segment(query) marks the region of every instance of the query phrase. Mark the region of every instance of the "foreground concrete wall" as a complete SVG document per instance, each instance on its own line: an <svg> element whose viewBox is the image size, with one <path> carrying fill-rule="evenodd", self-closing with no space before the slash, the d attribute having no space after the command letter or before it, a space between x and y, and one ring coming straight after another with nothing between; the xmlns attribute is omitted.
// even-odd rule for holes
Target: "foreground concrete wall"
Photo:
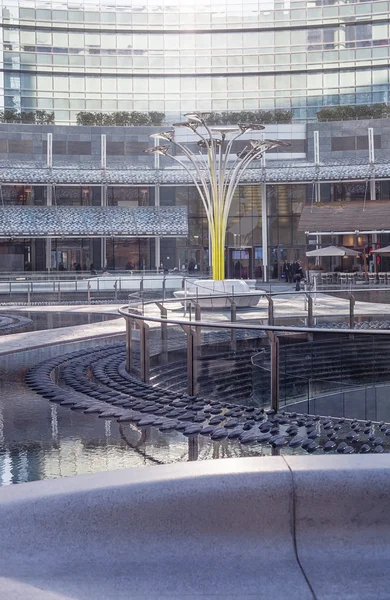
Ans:
<svg viewBox="0 0 390 600"><path fill-rule="evenodd" d="M388 455L344 457L275 457L250 459L232 459L134 469L58 480L32 483L0 489L0 597L10 599L58 600L187 599L211 598L329 600L338 597L342 599L389 600L390 575L387 568L389 523L390 461Z"/></svg>

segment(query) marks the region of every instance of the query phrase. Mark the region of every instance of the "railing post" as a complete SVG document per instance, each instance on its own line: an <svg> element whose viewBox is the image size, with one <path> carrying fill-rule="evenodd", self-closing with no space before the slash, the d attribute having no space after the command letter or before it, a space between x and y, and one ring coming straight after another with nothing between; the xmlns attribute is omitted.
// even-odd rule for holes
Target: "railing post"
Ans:
<svg viewBox="0 0 390 600"><path fill-rule="evenodd" d="M168 328L167 323L161 321L161 362L164 364L168 363ZM165 306L158 302L156 302L157 307L159 308L160 312L161 319L167 319L167 310Z"/></svg>
<svg viewBox="0 0 390 600"><path fill-rule="evenodd" d="M306 293L307 303L307 312L308 310L307 325L309 328L313 327L313 300L311 294Z"/></svg>
<svg viewBox="0 0 390 600"><path fill-rule="evenodd" d="M150 371L150 361L149 326L144 322L140 320L137 320L140 330L140 371L141 381L145 383L149 383Z"/></svg>
<svg viewBox="0 0 390 600"><path fill-rule="evenodd" d="M114 300L116 301L118 300L117 289L117 285L118 281L116 280L114 284Z"/></svg>
<svg viewBox="0 0 390 600"><path fill-rule="evenodd" d="M126 371L131 375L132 365L132 321L130 318L126 318Z"/></svg>
<svg viewBox="0 0 390 600"><path fill-rule="evenodd" d="M143 276L141 276L140 287L140 295L142 307L142 314L144 314L144 285Z"/></svg>
<svg viewBox="0 0 390 600"><path fill-rule="evenodd" d="M237 306L234 300L235 299L229 298L230 301L231 323L235 323L236 322L236 318ZM236 351L237 344L236 343L236 329L232 327L231 332L231 350Z"/></svg>
<svg viewBox="0 0 390 600"><path fill-rule="evenodd" d="M201 336L201 328L197 326L196 325L194 334L195 336L196 349L200 348ZM195 310L194 318L197 322L201 321L201 308L198 302L193 302Z"/></svg>
<svg viewBox="0 0 390 600"><path fill-rule="evenodd" d="M268 324L272 326L273 324L274 326L274 302L272 296L268 294L266 294L266 297L268 301Z"/></svg>
<svg viewBox="0 0 390 600"><path fill-rule="evenodd" d="M188 325L181 325L182 329L183 329L187 336L187 394L190 396L197 396L197 350L196 341L198 337L198 333L194 331L192 326Z"/></svg>
<svg viewBox="0 0 390 600"><path fill-rule="evenodd" d="M31 298L30 283L28 283L27 292L27 304L30 305L31 303Z"/></svg>
<svg viewBox="0 0 390 600"><path fill-rule="evenodd" d="M91 285L89 281L88 280L87 289L87 300L89 304L91 301Z"/></svg>
<svg viewBox="0 0 390 600"><path fill-rule="evenodd" d="M163 276L162 287L162 295L164 301L166 297L166 278L167 277Z"/></svg>
<svg viewBox="0 0 390 600"><path fill-rule="evenodd" d="M271 408L277 412L278 412L279 408L279 338L275 333L271 331L266 331L270 342L271 354Z"/></svg>
<svg viewBox="0 0 390 600"><path fill-rule="evenodd" d="M349 303L349 327L352 329L354 329L354 311L355 301L355 297L350 292Z"/></svg>
<svg viewBox="0 0 390 600"><path fill-rule="evenodd" d="M59 303L61 300L61 294L60 283L60 279L58 282L57 299ZM77 289L76 290L77 292Z"/></svg>

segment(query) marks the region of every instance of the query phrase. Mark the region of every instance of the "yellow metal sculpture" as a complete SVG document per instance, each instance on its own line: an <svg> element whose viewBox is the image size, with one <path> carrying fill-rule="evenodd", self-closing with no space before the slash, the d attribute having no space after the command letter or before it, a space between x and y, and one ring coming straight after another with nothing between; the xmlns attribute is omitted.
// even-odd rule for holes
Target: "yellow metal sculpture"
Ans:
<svg viewBox="0 0 390 600"><path fill-rule="evenodd" d="M192 131L199 139L197 143L199 150L197 154L184 144L175 141L175 129L150 135L151 138L164 140L170 143L178 149L181 157L174 156L169 145L158 145L144 151L151 154L156 153L166 156L182 166L189 174L197 189L203 204L208 222L211 245L211 256L212 276L214 280L225 280L225 242L229 212L233 198L239 183L245 171L254 160L261 158L265 151L278 146L289 146L286 142L275 140L247 140L247 145L234 157L232 153L233 143L247 132L264 130L264 126L259 124L240 123L236 126L222 127L208 125L206 120L201 113L189 113L185 115L189 120L185 122L175 123L173 127L184 127Z"/></svg>

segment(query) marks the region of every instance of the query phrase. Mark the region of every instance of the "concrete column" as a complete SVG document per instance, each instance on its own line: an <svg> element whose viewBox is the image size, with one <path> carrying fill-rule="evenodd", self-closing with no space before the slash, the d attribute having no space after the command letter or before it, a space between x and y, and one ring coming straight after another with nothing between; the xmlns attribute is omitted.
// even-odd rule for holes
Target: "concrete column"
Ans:
<svg viewBox="0 0 390 600"><path fill-rule="evenodd" d="M102 169L106 169L106 134L102 134L101 137L101 167Z"/></svg>
<svg viewBox="0 0 390 600"><path fill-rule="evenodd" d="M53 134L48 132L47 137L47 168L52 168L52 160L53 154L52 156L53 138Z"/></svg>
<svg viewBox="0 0 390 600"><path fill-rule="evenodd" d="M45 255L45 267L46 271L50 271L51 267L51 248L52 250L51 238L46 238ZM53 187L49 184L46 189L46 205L48 206L52 206L53 191Z"/></svg>
<svg viewBox="0 0 390 600"><path fill-rule="evenodd" d="M346 45L346 25L341 23L334 33L334 45L335 49L345 49ZM340 5L345 3L344 2L340 2Z"/></svg>
<svg viewBox="0 0 390 600"><path fill-rule="evenodd" d="M103 270L106 266L106 237L102 237L101 240L101 255L100 257L101 267ZM101 189L101 206L103 207L107 206L107 186L102 184Z"/></svg>
<svg viewBox="0 0 390 600"><path fill-rule="evenodd" d="M313 140L314 144L314 162L317 167L320 163L319 138L319 131L315 130L317 131L314 131L314 136ZM315 182L315 202L320 202L321 200L321 189L320 184L319 182Z"/></svg>
<svg viewBox="0 0 390 600"><path fill-rule="evenodd" d="M155 240L155 264L157 272L159 272L159 270L161 259L161 254L160 250L161 246L161 242L160 237L156 237ZM156 185L154 190L155 194L155 207L160 206L160 186Z"/></svg>
<svg viewBox="0 0 390 600"><path fill-rule="evenodd" d="M262 182L262 242L263 264L263 281L268 283L269 277L268 252L268 229L267 206L267 188L266 183Z"/></svg>

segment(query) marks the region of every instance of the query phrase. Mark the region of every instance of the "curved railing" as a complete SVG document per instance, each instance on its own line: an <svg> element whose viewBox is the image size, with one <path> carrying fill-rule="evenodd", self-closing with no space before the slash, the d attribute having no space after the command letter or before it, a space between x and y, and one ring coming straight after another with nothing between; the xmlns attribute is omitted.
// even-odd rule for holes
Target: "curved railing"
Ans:
<svg viewBox="0 0 390 600"><path fill-rule="evenodd" d="M142 312L133 306L122 307L118 312L126 319L127 370L139 376L142 381L192 395L205 395L233 402L251 400L262 405L269 404L276 410L285 405L304 399L309 413L314 400L329 394L333 395L332 403L344 404L343 410L331 411L346 415L345 404L352 404L354 417L370 418L371 404L368 400L370 394L375 396L371 401L381 407L375 417L387 411L383 388L390 380L390 329L359 329L330 327L323 329L318 326L313 292L293 292L262 294L265 298L263 306L240 313L237 309L239 295L229 297L230 309L214 314L202 310L202 303L219 298L214 295L144 303ZM290 324L278 314L278 297L282 300L294 295L302 304L302 325ZM347 322L356 318L353 299L344 302ZM291 392L295 373L297 383L304 381L304 392L295 394ZM300 365L305 365L305 373L299 373ZM385 304L382 317L387 316ZM256 354L256 365L252 359Z"/></svg>

